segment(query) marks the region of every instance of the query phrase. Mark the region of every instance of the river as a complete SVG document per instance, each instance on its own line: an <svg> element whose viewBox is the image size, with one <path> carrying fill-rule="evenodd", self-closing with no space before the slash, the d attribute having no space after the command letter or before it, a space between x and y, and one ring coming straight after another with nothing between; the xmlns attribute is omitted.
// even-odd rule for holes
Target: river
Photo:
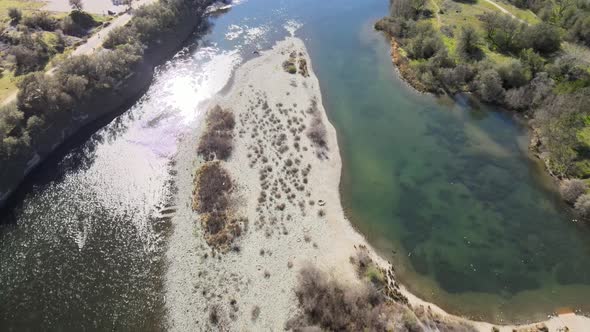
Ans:
<svg viewBox="0 0 590 332"><path fill-rule="evenodd" d="M401 81L390 62L387 40L371 28L374 21L388 12L386 0L300 1L243 0L225 14L211 18L211 31L200 40L195 36L176 55L157 69L150 89L132 107L99 130L77 138L70 148L43 164L22 188L15 203L1 213L0 243L0 326L10 329L88 330L105 329L162 330L167 326L164 283L166 242L171 228L168 217L174 213L175 175L171 170L177 156L176 145L183 135L197 128L203 112L202 103L222 89L230 81L233 70L260 49L267 48L287 34L285 25L302 25L296 34L304 39L310 51L329 115L337 130L345 169L340 190L351 221L381 253L393 261L403 281L412 291L454 313L495 321L525 321L544 317L561 306L590 313L590 233L587 227L573 221L567 208L559 200L550 179L527 152L527 132L511 115L469 102L466 98L448 100L415 93Z"/></svg>

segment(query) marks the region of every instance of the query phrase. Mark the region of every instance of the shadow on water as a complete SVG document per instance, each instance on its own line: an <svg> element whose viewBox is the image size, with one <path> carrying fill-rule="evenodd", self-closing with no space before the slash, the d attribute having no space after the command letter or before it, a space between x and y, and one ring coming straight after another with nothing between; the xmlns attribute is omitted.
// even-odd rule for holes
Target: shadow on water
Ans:
<svg viewBox="0 0 590 332"><path fill-rule="evenodd" d="M159 150L140 140L151 134L170 135L165 129L157 129L171 121L167 116L172 110L157 109L159 92L149 88L157 82L151 79L139 93L130 97L123 106L78 131L37 167L11 197L0 213L0 326L12 330L110 330L162 331L165 327L165 303L163 286L165 241L170 230L169 214L174 212L173 200L175 188L169 172L170 162ZM186 41L187 49L194 50L195 39L204 32L196 29ZM171 62L191 59L192 54L181 51ZM155 70L157 78L163 71L170 70L167 63Z"/></svg>
<svg viewBox="0 0 590 332"><path fill-rule="evenodd" d="M149 87L149 85L136 96L114 111L85 126L68 138L49 156L37 165L8 199L4 205L0 207L0 225L16 222L14 214L16 207L21 204L27 195L35 192L36 188L44 187L53 182L62 182L67 173L73 170L85 170L91 167L95 159L95 149L106 140L113 140L127 127L127 123L117 118L137 103ZM98 131L111 122L115 123L102 131Z"/></svg>

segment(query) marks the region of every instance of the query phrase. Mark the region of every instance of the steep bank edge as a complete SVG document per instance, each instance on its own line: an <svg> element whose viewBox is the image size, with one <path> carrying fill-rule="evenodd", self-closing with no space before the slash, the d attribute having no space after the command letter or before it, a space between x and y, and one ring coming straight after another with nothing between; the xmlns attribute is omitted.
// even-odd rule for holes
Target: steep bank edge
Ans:
<svg viewBox="0 0 590 332"><path fill-rule="evenodd" d="M179 18L175 28L157 35L157 42L151 43L145 51L143 59L134 69L133 74L120 83L119 87L95 96L75 109L72 113L78 116L70 119L65 127L59 128L51 128L41 133L36 140L36 145L26 154L13 159L0 165L0 208L4 207L18 188L32 172L60 147L67 143L69 139L74 138L76 134L90 129L94 123L98 121L109 122L117 116L126 111L126 107L139 99L151 84L155 68L175 53L195 31L203 32L206 24L204 20L208 14L205 9L215 1L209 0L200 7L196 7L191 11L184 12L183 16ZM196 15L200 15L199 19L195 19Z"/></svg>

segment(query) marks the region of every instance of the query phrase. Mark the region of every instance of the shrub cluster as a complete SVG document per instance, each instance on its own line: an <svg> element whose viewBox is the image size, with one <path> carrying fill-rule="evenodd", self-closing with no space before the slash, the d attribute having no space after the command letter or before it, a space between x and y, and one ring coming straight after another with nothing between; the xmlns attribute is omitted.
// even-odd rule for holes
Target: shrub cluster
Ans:
<svg viewBox="0 0 590 332"><path fill-rule="evenodd" d="M34 141L38 130L42 130L52 125L58 125L71 118L74 108L100 91L111 89L132 71L134 66L141 58L141 49L127 46L113 51L99 53L94 56L80 56L72 57L56 69L53 75L46 75L41 72L32 73L24 77L19 84L19 90L16 107L12 109L12 113L18 113L20 121L16 122L12 121L17 117L11 116L11 128L10 132L5 132L0 147L0 157L7 158L17 153Z"/></svg>
<svg viewBox="0 0 590 332"><path fill-rule="evenodd" d="M436 331L476 331L473 327L465 323L446 319L433 314L430 310L419 307L414 312L404 305L398 304L390 301L369 282L361 280L359 285L344 285L331 278L325 273L310 265L302 268L298 277L298 282L295 291L301 312L287 322L285 329L299 331L422 331L426 328Z"/></svg>
<svg viewBox="0 0 590 332"><path fill-rule="evenodd" d="M307 131L307 137L317 146L321 148L327 148L327 133L325 125L322 120L321 115L319 112L317 104L317 100L313 99L310 107L308 111L312 115L311 122Z"/></svg>
<svg viewBox="0 0 590 332"><path fill-rule="evenodd" d="M578 198L586 192L587 188L587 184L583 180L577 179L568 179L562 181L560 185L560 190L561 194L565 201L571 203L571 204L575 203Z"/></svg>
<svg viewBox="0 0 590 332"><path fill-rule="evenodd" d="M91 15L85 12L78 10L73 10L68 16L64 17L61 23L61 28L64 33L69 35L81 37L87 34L89 30L93 28L98 25L98 24Z"/></svg>
<svg viewBox="0 0 590 332"><path fill-rule="evenodd" d="M233 149L232 140L235 123L233 112L224 109L217 105L208 112L206 121L207 126L205 131L200 139L199 144L196 152L207 160L212 160L216 158L221 160L225 160L229 158Z"/></svg>
<svg viewBox="0 0 590 332"><path fill-rule="evenodd" d="M232 188L232 182L229 173L223 169L219 161L215 161L205 163L199 168L195 177L195 189L193 195L193 209L201 213L211 213L215 212L219 213L227 210L229 202L229 194Z"/></svg>
<svg viewBox="0 0 590 332"><path fill-rule="evenodd" d="M200 213L200 219L204 232L207 243L212 247L223 250L227 250L235 238L239 237L242 233L242 225L245 221L239 218L236 218L231 215L229 203L230 195L233 187L232 180L229 174L221 165L220 161L213 161L205 163L199 168L195 177L195 187L193 193L193 209Z"/></svg>
<svg viewBox="0 0 590 332"><path fill-rule="evenodd" d="M543 21L559 27L564 30L566 38L570 41L590 46L590 3L586 1L563 1L541 0L508 0L521 8L526 8L531 10L537 14Z"/></svg>
<svg viewBox="0 0 590 332"><path fill-rule="evenodd" d="M139 8L134 11L134 16L130 23L122 27L115 29L109 33L105 40L103 47L113 49L121 45L132 43L148 45L151 43L156 42L155 38L159 33L172 29L177 22L177 17L192 3L206 4L209 0L173 0L169 1L160 1L145 5Z"/></svg>

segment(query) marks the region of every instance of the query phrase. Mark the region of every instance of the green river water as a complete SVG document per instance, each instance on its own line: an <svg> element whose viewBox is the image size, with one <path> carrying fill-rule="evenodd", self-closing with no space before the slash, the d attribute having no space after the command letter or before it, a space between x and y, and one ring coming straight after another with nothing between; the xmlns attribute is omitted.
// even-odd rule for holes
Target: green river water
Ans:
<svg viewBox="0 0 590 332"><path fill-rule="evenodd" d="M175 198L173 165L178 137L198 127L200 104L222 89L237 66L253 55L253 50L267 48L286 35L285 24L292 20L302 24L296 35L304 39L320 82L328 116L337 130L344 168L340 191L347 214L354 225L380 253L392 261L403 284L413 292L452 313L497 322L522 322L542 319L564 307L586 314L590 313L590 227L574 221L542 166L529 155L527 131L511 114L469 102L466 97L440 98L418 94L401 81L391 62L387 39L371 28L374 22L388 12L388 0L244 0L222 15L210 18L211 28L205 36L188 39L185 47L157 70L150 88L133 106L100 129L77 136L72 148L61 152L42 165L21 188L14 203L0 213L0 330L119 330L158 331L166 329L167 316L165 278L170 206Z"/></svg>
<svg viewBox="0 0 590 332"><path fill-rule="evenodd" d="M527 150L529 137L526 128L513 118L512 114L471 102L465 97L437 98L415 92L402 81L392 65L386 38L372 30L372 23L387 10L375 1L367 1L318 20L309 30L314 69L319 77L329 115L338 132L344 167L341 191L347 212L354 224L382 254L391 259L405 285L412 291L452 312L486 320L521 322L539 319L564 307L588 313L590 309L590 234L588 226L575 222L567 206L560 202L555 186L540 164ZM338 25L338 34L332 31Z"/></svg>

